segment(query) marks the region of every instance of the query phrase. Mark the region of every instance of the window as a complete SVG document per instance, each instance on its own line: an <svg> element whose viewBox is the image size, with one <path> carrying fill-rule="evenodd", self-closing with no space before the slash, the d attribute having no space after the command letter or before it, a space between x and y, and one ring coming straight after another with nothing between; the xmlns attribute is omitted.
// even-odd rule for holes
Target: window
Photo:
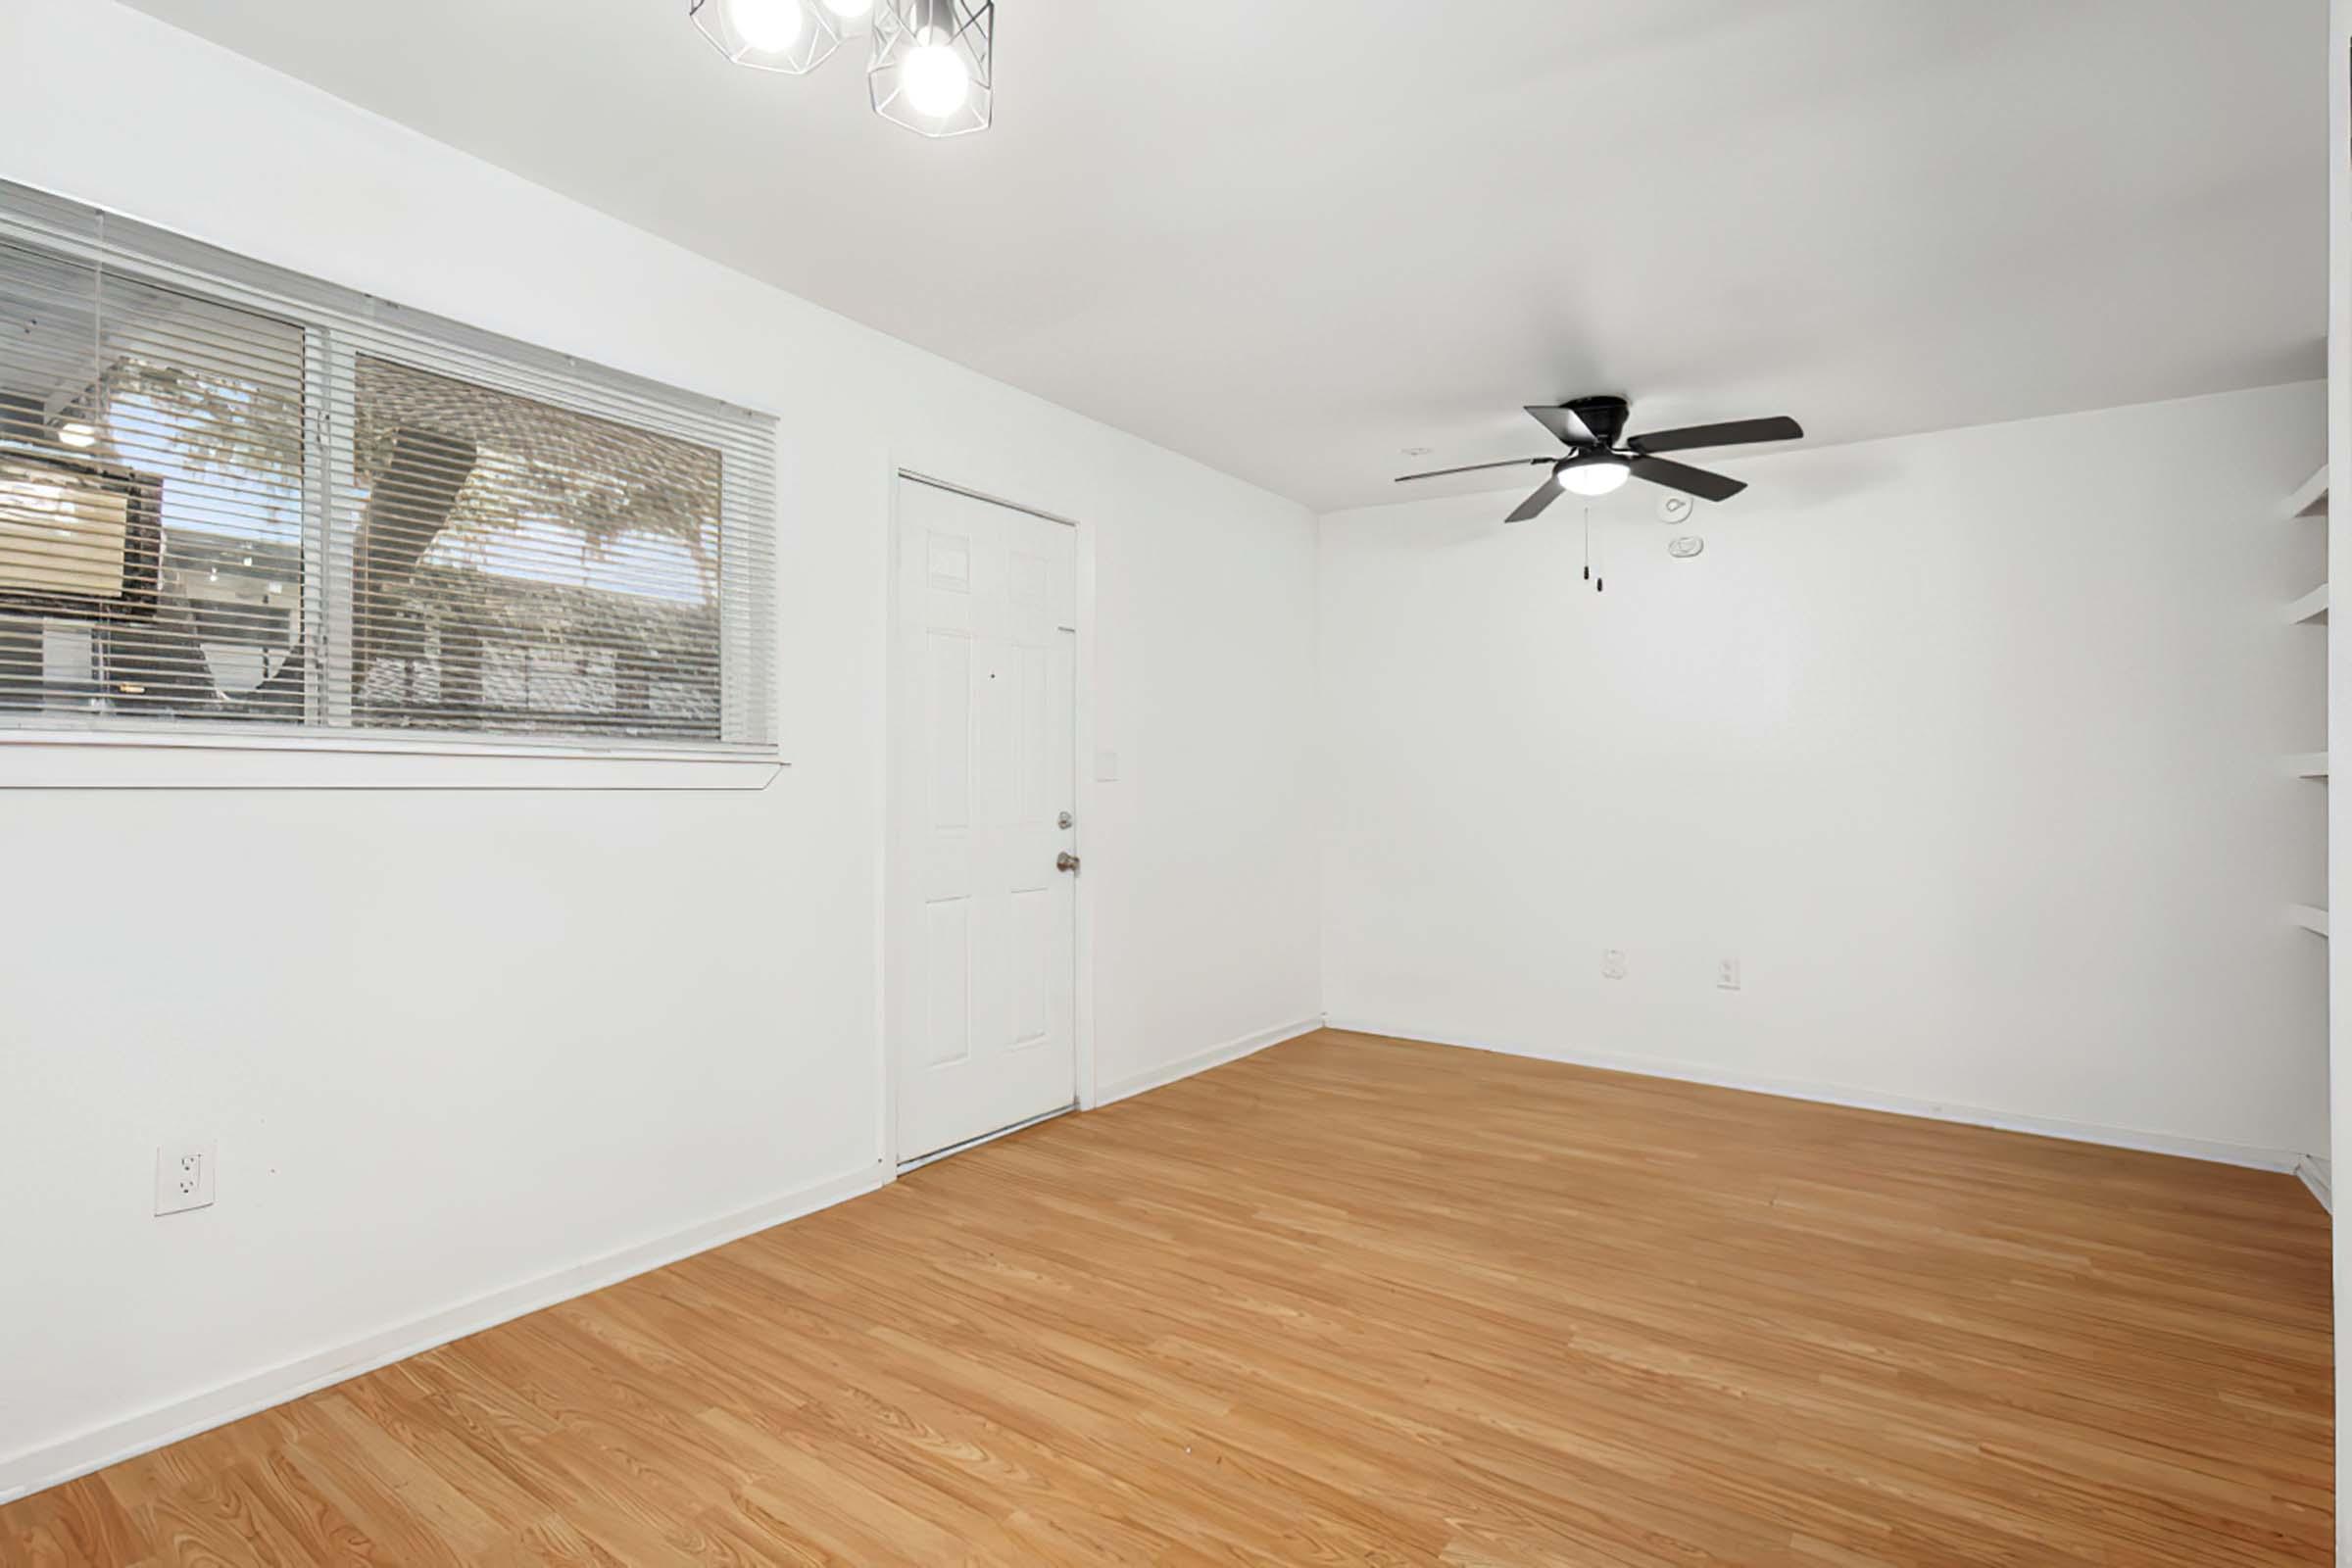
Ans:
<svg viewBox="0 0 2352 1568"><path fill-rule="evenodd" d="M773 420L411 313L12 186L0 185L0 732L84 730L334 737L338 742L772 756Z"/></svg>
<svg viewBox="0 0 2352 1568"><path fill-rule="evenodd" d="M712 741L722 738L719 583L723 460L719 451L368 356L357 363L355 467L363 500L353 566L354 702L362 725L632 735Z"/></svg>

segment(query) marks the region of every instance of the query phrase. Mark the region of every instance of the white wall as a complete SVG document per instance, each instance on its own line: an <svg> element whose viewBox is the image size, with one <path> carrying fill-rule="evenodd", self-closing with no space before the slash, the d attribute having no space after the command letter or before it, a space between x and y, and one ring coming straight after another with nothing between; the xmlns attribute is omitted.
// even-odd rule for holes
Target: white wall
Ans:
<svg viewBox="0 0 2352 1568"><path fill-rule="evenodd" d="M1309 787L1313 520L1298 507L898 344L104 0L0 9L0 175L102 204L262 259L783 416L782 721L792 767L764 794L7 793L0 808L0 1247L19 1273L0 1297L0 1496L207 1408L206 1391L344 1346L606 1254L875 1171L880 1146L879 956L889 474L900 464L1084 520L1095 533L1100 742L1124 761L1081 834L1101 920L1095 961L1100 1080L1108 1088L1318 1009L1315 816ZM154 1146L180 1137L219 1139L219 1205L166 1221L149 1215Z"/></svg>
<svg viewBox="0 0 2352 1568"><path fill-rule="evenodd" d="M2352 0L2331 0L2329 50L2329 396L2328 423L2330 467L2329 559L2352 560ZM2352 951L2331 939L2330 950L2330 1183L2338 1172L2352 1173L2352 1005L2333 1005L2334 997L2352 998ZM2352 910L2352 799L2330 788L2328 906ZM2332 1204L2332 1268L2335 1345L2352 1347L2352 1210ZM2329 635L2329 750L2352 751L2352 636ZM2333 1430L2352 1433L2352 1356L2337 1355ZM2352 1442L2338 1440L2335 1449L2335 1495L2352 1497ZM2352 1508L2336 1508L2336 1561L2352 1566Z"/></svg>
<svg viewBox="0 0 2352 1568"><path fill-rule="evenodd" d="M2279 624L2277 608L2324 577L2319 528L2268 520L2325 455L2323 389L2317 383L1815 451L1793 450L1732 465L1755 489L1701 517L1705 556L1669 561L1652 492L1635 484L1594 512L1606 593L1582 583L1580 509L1565 501L1531 525L1498 525L1513 497L1485 495L1360 511L1322 520L1320 656L1333 806L1324 863L1326 1005L1335 1023L1708 1076L1940 1104L2275 1153L2326 1150L2325 943L2286 924L2289 901L2323 902L2325 787L2284 778L2278 755L2324 747L2324 634ZM1745 989L1717 990L1715 964L1740 958ZM1630 977L1601 979L1599 956L1625 951Z"/></svg>

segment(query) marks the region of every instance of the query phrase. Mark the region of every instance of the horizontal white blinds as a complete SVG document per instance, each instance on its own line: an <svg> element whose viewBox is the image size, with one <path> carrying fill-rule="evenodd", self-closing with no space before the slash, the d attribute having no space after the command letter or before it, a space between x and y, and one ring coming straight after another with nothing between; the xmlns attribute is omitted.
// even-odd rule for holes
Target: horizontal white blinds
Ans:
<svg viewBox="0 0 2352 1568"><path fill-rule="evenodd" d="M303 722L306 659L304 532L307 472L306 332L298 325L103 270L93 259L0 242L0 720L193 719L278 724Z"/></svg>
<svg viewBox="0 0 2352 1568"><path fill-rule="evenodd" d="M772 751L774 431L766 417L475 332L14 187L0 184L0 726L224 727L737 752Z"/></svg>

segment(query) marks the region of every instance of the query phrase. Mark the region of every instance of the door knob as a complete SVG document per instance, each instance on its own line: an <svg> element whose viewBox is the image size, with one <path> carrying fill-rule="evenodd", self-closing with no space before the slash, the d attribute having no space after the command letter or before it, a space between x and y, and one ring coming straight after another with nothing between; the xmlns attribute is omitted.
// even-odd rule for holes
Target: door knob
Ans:
<svg viewBox="0 0 2352 1568"><path fill-rule="evenodd" d="M1081 864L1080 858L1067 852L1062 852L1057 856L1056 864L1057 870L1070 873L1078 872Z"/></svg>

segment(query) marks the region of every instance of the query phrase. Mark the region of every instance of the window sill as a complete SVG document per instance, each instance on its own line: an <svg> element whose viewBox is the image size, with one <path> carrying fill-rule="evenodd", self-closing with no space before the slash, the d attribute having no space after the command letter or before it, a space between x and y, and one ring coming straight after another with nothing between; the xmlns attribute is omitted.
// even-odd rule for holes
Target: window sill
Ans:
<svg viewBox="0 0 2352 1568"><path fill-rule="evenodd" d="M462 743L334 736L203 736L60 731L0 731L0 789L116 789L600 790L611 791L690 790L754 791L765 789L786 764L775 756Z"/></svg>

